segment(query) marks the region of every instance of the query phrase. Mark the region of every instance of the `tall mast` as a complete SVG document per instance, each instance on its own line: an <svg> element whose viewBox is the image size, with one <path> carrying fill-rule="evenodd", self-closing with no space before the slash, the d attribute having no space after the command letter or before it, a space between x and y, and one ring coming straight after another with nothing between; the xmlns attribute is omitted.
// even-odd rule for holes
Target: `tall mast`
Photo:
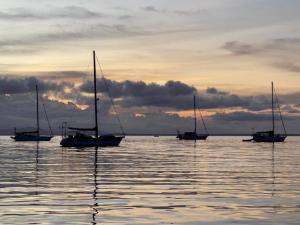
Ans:
<svg viewBox="0 0 300 225"><path fill-rule="evenodd" d="M196 133L197 131L197 125L196 110L196 99L195 98L196 98L194 94L194 132Z"/></svg>
<svg viewBox="0 0 300 225"><path fill-rule="evenodd" d="M95 137L98 138L98 120L97 103L98 99L97 98L97 93L96 76L96 60L95 51L93 51L93 59L94 75L94 101L95 117Z"/></svg>
<svg viewBox="0 0 300 225"><path fill-rule="evenodd" d="M274 114L274 91L273 82L271 83L272 93L272 129L274 135L275 129Z"/></svg>
<svg viewBox="0 0 300 225"><path fill-rule="evenodd" d="M38 89L38 85L36 85L36 115L37 129L37 133L38 137L40 135L39 120L39 98Z"/></svg>

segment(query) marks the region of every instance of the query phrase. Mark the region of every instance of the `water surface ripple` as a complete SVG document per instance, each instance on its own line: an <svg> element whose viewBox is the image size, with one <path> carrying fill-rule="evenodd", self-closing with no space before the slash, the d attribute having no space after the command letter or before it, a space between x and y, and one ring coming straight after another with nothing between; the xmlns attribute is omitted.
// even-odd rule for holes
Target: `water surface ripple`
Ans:
<svg viewBox="0 0 300 225"><path fill-rule="evenodd" d="M265 143L257 144L241 142L242 137L209 137L207 141L197 142L178 141L173 137L127 137L118 148L63 149L59 146L60 136L47 143L19 143L11 141L8 137L0 137L0 224L126 224L130 225L139 224L253 224L299 224L300 218L300 137L289 137L286 143L269 144Z"/></svg>

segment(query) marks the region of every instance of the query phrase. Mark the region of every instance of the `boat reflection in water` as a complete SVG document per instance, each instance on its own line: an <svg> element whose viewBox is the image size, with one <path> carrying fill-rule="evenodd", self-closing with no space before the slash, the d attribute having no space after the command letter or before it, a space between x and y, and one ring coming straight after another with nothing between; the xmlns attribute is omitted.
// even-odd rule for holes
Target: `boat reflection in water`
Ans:
<svg viewBox="0 0 300 225"><path fill-rule="evenodd" d="M96 217L99 212L98 207L97 196L98 184L97 180L98 170L98 147L95 147L94 164L94 174L93 172L94 180L94 184L93 199L94 203L92 207L93 210L92 215L92 224L95 225L97 224Z"/></svg>

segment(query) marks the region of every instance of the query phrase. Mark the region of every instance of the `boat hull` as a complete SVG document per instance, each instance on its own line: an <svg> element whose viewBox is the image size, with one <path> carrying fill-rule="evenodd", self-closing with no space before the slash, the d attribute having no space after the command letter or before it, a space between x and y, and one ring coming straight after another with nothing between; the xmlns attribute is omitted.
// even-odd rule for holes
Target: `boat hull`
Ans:
<svg viewBox="0 0 300 225"><path fill-rule="evenodd" d="M63 147L75 147L79 148L88 147L115 147L119 146L120 143L124 137L122 136L104 135L97 138L93 138L95 137L89 138L77 138L73 136L66 137L61 140L60 145Z"/></svg>
<svg viewBox="0 0 300 225"><path fill-rule="evenodd" d="M250 141L257 142L272 142L270 143L279 142L284 142L287 136L286 135L276 134L275 135L273 131L269 131L265 132L258 132L252 135L252 139L247 139L242 141L247 142L252 142Z"/></svg>
<svg viewBox="0 0 300 225"><path fill-rule="evenodd" d="M273 137L253 137L253 141L256 142L284 142L286 138L286 136L275 136Z"/></svg>
<svg viewBox="0 0 300 225"><path fill-rule="evenodd" d="M179 135L176 137L180 140L206 140L208 136L209 135L197 135L199 134L190 136L188 135L186 135L182 134L184 135Z"/></svg>
<svg viewBox="0 0 300 225"><path fill-rule="evenodd" d="M42 136L26 135L15 135L17 136L12 136L11 138L18 142L30 142L49 141L54 137L52 136Z"/></svg>

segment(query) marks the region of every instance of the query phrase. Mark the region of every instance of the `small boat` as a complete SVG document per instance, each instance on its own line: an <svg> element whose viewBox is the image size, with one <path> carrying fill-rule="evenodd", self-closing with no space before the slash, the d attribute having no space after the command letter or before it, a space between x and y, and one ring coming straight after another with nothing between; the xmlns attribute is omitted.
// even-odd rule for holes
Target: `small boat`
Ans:
<svg viewBox="0 0 300 225"><path fill-rule="evenodd" d="M275 93L275 95L277 102L276 101L277 104L280 117L284 132L284 134L275 134L275 121L274 102L274 93L275 91L274 86L272 81L271 85L272 91L272 130L266 131L255 132L252 136L252 139L247 139L242 141L247 142L252 142L250 141L257 142L284 142L287 136L285 125L282 117L280 108L277 96Z"/></svg>
<svg viewBox="0 0 300 225"><path fill-rule="evenodd" d="M120 143L125 136L126 135L119 135L117 136L112 134L104 135L99 135L98 122L98 114L97 101L98 103L96 80L96 55L94 50L93 53L94 76L94 110L95 126L92 128L84 128L68 127L64 127L63 125L62 129L66 129L63 133L63 137L60 143L61 147L74 147L78 148L89 147L110 147L119 146ZM88 131L92 131L94 132L94 136L88 135L83 132L87 132ZM75 134L67 134L67 130L70 131L75 131Z"/></svg>
<svg viewBox="0 0 300 225"><path fill-rule="evenodd" d="M199 110L200 114L204 129L206 133L204 134L197 134L197 123L196 106L196 98L194 95L194 131L190 132L184 132L183 134L178 131L177 132L177 137L180 140L206 140L208 136L209 136L208 131L201 113Z"/></svg>
<svg viewBox="0 0 300 225"><path fill-rule="evenodd" d="M11 136L12 139L19 142L36 141L49 141L53 138L52 131L48 118L47 113L46 115L45 107L44 109L49 127L51 135L40 135L39 113L39 98L38 87L36 84L36 120L37 126L36 130L32 131L18 132L17 131L15 127L14 136ZM44 104L43 105L44 107Z"/></svg>

